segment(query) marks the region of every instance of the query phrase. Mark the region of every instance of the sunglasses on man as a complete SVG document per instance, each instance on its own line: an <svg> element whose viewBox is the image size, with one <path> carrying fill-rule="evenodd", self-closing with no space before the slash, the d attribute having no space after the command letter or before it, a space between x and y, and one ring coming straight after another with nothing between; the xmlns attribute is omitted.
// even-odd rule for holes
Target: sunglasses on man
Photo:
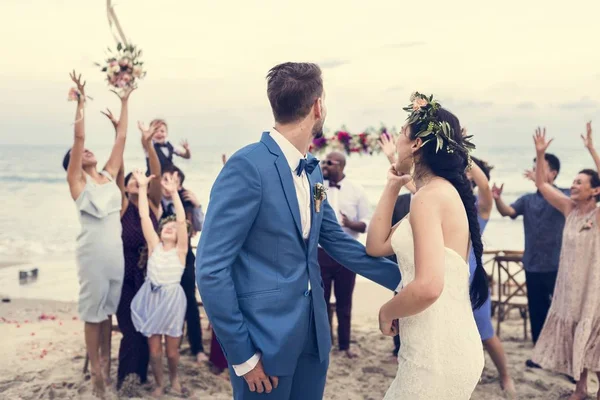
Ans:
<svg viewBox="0 0 600 400"><path fill-rule="evenodd" d="M320 164L330 166L336 165L338 165L341 163L338 161L328 160L324 160L320 162L322 163Z"/></svg>

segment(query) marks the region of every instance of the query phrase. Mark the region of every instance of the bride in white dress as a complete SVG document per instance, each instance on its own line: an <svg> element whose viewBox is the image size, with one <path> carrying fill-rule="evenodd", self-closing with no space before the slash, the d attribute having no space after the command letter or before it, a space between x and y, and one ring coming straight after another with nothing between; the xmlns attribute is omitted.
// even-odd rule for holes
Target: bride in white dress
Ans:
<svg viewBox="0 0 600 400"><path fill-rule="evenodd" d="M401 343L398 359L398 372L385 396L385 400L460 400L469 399L480 378L484 363L483 349L471 308L481 306L489 294L486 275L481 262L482 246L473 193L465 172L470 161L468 154L473 145L462 135L459 120L432 98L416 93L411 98L412 104L404 109L411 113L397 140L397 161L388 174L388 182L369 226L366 251L373 256L387 256L396 253L402 276L402 281L394 298L382 306L379 317L382 334L393 336L399 331ZM418 190L411 201L410 215L392 228L390 223L395 202L401 187L413 178ZM469 267L467 262L470 244L477 258L477 267L472 285L469 289Z"/></svg>

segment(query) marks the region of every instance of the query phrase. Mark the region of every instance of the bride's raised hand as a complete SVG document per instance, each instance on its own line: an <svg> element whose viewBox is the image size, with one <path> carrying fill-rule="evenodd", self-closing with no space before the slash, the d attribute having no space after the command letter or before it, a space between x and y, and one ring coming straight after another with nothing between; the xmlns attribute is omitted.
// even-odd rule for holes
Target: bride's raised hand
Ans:
<svg viewBox="0 0 600 400"><path fill-rule="evenodd" d="M387 175L388 182L398 186L400 188L410 182L412 179L411 175L407 174L404 174L397 171L395 165L391 165L389 170L388 171L388 177Z"/></svg>

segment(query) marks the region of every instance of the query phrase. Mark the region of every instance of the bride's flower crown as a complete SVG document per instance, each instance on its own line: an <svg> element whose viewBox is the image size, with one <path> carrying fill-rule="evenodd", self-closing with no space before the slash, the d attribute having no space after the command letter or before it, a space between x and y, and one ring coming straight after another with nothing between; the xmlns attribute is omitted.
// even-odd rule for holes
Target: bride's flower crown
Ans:
<svg viewBox="0 0 600 400"><path fill-rule="evenodd" d="M423 139L422 147L432 141L436 141L436 153L440 150L444 150L448 153L453 153L457 151L464 154L470 161L469 152L476 147L470 140L473 136L464 136L460 143L453 139L453 129L448 122L439 120L438 111L442 105L436 100L434 100L433 95L427 96L418 92L414 92L410 98L411 104L402 109L410 113L407 119L408 124L414 127L419 127L420 131L414 136Z"/></svg>

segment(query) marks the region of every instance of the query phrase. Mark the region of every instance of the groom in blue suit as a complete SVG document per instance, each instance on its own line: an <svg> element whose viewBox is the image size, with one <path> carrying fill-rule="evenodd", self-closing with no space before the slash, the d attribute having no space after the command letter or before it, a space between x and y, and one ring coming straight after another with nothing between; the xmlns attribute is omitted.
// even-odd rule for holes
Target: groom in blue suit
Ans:
<svg viewBox="0 0 600 400"><path fill-rule="evenodd" d="M267 75L268 94L275 120L274 130L263 133L261 140L240 150L227 162L213 186L197 254L196 263L198 286L207 314L230 365L230 374L235 399L319 400L323 397L331 345L330 329L317 255L318 244L337 261L351 270L392 290L396 289L400 281L398 266L389 260L369 257L362 245L343 232L328 201L322 185L323 177L316 158L307 152L313 138L322 136L326 111L321 70L317 65L306 63L284 63L271 69Z"/></svg>

